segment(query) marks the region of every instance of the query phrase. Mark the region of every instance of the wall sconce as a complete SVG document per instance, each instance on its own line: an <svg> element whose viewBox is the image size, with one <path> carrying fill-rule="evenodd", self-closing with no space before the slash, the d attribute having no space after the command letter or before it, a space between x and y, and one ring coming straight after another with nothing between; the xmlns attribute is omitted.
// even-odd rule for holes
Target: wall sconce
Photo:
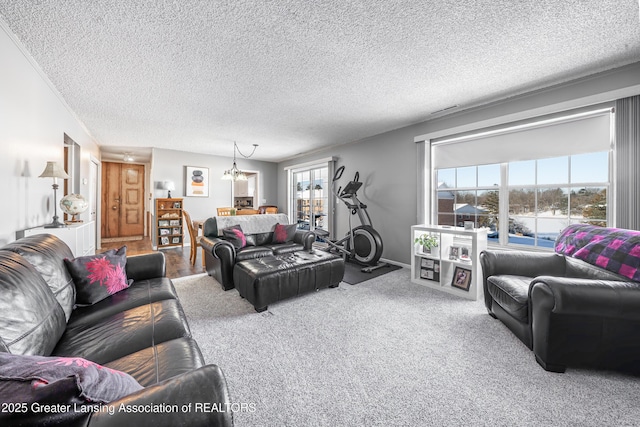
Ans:
<svg viewBox="0 0 640 427"><path fill-rule="evenodd" d="M57 210L57 191L58 187L57 180L58 178L63 179L67 179L71 177L55 162L49 161L46 166L44 171L38 176L41 178L53 178L54 204L54 214L52 223L48 224L43 227L48 228L56 228L63 227L66 225L58 221Z"/></svg>

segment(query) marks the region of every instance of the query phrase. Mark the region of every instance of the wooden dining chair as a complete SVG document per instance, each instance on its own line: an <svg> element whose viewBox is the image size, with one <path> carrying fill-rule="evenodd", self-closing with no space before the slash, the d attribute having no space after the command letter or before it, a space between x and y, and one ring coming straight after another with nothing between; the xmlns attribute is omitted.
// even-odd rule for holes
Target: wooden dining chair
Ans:
<svg viewBox="0 0 640 427"><path fill-rule="evenodd" d="M278 213L278 209L277 206L269 205L263 205L258 207L258 210L260 214L274 214Z"/></svg>
<svg viewBox="0 0 640 427"><path fill-rule="evenodd" d="M188 230L191 242L190 248L190 261L193 267L194 266L197 258L197 254L198 248L202 248L200 241L201 237L198 232L195 228L192 221L190 216L186 210L183 210L183 221L186 226ZM204 268L204 250L202 256L202 263Z"/></svg>
<svg viewBox="0 0 640 427"><path fill-rule="evenodd" d="M220 207L218 208L217 209L217 216L231 216L231 211L235 208L229 207Z"/></svg>
<svg viewBox="0 0 640 427"><path fill-rule="evenodd" d="M254 215L259 214L259 211L256 209L249 209L243 208L245 209L240 209L236 211L236 215Z"/></svg>

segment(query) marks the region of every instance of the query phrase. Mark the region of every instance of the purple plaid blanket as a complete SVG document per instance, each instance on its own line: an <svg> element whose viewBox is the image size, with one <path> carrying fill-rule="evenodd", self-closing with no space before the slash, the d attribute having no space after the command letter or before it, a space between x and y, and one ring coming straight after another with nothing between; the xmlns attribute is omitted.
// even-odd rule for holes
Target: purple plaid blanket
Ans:
<svg viewBox="0 0 640 427"><path fill-rule="evenodd" d="M563 230L556 240L555 247L555 252L579 259L591 264L640 282L640 232L614 228L607 228L584 224L572 224Z"/></svg>

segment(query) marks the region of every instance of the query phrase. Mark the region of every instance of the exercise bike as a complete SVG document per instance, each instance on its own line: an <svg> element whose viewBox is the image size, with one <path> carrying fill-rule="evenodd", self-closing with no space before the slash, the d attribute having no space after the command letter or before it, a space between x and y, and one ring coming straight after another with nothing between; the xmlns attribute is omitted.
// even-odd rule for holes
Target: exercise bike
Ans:
<svg viewBox="0 0 640 427"><path fill-rule="evenodd" d="M326 251L340 253L346 260L352 260L364 266L360 271L369 272L388 265L384 263L378 263L383 251L383 242L378 232L373 228L370 216L367 211L367 205L361 202L357 197L357 192L363 183L359 181L359 172L356 172L354 177L344 188L340 187L335 192L335 185L331 185L333 194L343 202L350 211L349 220L349 231L342 239L336 240L329 239L329 232L321 229L315 229L316 234L321 241L328 244ZM342 177L345 167L341 166L336 170L332 181L334 184ZM352 226L352 216L358 214L360 225L354 228Z"/></svg>

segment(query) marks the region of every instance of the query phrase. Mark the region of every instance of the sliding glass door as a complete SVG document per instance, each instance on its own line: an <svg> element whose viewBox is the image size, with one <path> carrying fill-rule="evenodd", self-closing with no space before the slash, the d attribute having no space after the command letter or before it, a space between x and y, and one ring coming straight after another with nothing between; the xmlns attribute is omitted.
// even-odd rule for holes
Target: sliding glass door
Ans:
<svg viewBox="0 0 640 427"><path fill-rule="evenodd" d="M320 167L314 167L303 170L295 170L291 172L291 183L292 187L290 193L292 195L291 206L299 228L308 230L321 229L329 231L330 218L329 199L330 190L329 173L327 165Z"/></svg>

